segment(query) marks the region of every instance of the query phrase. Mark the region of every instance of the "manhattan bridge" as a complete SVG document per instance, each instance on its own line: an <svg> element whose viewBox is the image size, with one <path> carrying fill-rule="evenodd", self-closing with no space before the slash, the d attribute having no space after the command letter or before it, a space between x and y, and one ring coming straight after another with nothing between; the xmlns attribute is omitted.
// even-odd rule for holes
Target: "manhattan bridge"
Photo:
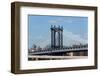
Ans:
<svg viewBox="0 0 100 76"><path fill-rule="evenodd" d="M63 44L63 27L57 26L59 27L53 26L52 25L50 29L51 31L51 47L49 48L44 50L44 49L37 50L31 51L29 53L29 59L32 60L30 59L36 60L37 57L39 61L40 58L40 60L44 59L42 60L48 59L46 60L51 59L62 59L73 58L77 57L75 58L84 57L88 56L88 44L81 45L83 44L79 45L75 45L68 47L69 46L64 47Z"/></svg>

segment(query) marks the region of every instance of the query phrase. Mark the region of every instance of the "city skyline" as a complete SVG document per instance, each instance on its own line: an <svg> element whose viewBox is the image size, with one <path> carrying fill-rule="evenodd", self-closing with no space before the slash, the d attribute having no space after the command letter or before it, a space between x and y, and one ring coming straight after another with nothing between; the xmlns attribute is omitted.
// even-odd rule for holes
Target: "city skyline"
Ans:
<svg viewBox="0 0 100 76"><path fill-rule="evenodd" d="M51 16L35 15L29 15L28 18L28 31L29 29L28 33L29 37L28 40L29 38L29 43L28 45L30 49L34 43L35 44L39 46L44 47L49 44L50 44L51 40L50 41L51 36L50 29L51 25L59 26L63 26L64 30L63 35L64 35L63 37L63 41L64 43L62 44L67 46L70 45L77 43L77 44L81 43L85 44L83 43L87 43L88 39L88 19L87 17L83 17L67 16Z"/></svg>

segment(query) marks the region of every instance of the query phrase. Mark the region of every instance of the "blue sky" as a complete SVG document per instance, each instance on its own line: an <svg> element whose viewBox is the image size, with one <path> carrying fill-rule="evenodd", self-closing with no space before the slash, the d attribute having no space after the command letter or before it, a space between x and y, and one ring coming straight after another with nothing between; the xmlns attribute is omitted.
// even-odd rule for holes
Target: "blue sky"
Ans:
<svg viewBox="0 0 100 76"><path fill-rule="evenodd" d="M82 44L87 43L88 37L88 17L84 17L72 16L54 16L38 15L29 15L28 18L28 36L29 34L28 40L29 44L29 48L34 44L35 44L39 46L44 47L49 44L50 44L50 37L51 39L50 29L51 25L60 26L58 25L63 26L64 30L63 31L63 42L64 42L63 44L67 46L69 45L82 43L84 43Z"/></svg>

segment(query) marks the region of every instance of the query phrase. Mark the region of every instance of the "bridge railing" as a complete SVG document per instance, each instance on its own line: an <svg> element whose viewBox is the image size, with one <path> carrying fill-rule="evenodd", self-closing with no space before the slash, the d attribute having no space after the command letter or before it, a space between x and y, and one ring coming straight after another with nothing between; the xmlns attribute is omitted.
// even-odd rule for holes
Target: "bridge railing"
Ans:
<svg viewBox="0 0 100 76"><path fill-rule="evenodd" d="M60 50L64 50L68 49L66 50L70 49L74 49L83 48L87 48L89 46L87 45L81 45L79 46L73 46L60 48L50 48L43 50L45 49L41 50L35 50L31 52L28 53L32 53L41 52L52 51Z"/></svg>

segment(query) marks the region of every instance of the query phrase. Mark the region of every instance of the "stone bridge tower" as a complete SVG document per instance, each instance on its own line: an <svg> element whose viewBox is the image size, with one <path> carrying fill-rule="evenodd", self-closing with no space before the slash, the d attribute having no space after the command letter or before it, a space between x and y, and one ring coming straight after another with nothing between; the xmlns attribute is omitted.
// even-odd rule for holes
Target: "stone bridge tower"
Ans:
<svg viewBox="0 0 100 76"><path fill-rule="evenodd" d="M56 49L64 48L63 47L63 27L57 26L59 27L53 26L51 24L51 48Z"/></svg>

